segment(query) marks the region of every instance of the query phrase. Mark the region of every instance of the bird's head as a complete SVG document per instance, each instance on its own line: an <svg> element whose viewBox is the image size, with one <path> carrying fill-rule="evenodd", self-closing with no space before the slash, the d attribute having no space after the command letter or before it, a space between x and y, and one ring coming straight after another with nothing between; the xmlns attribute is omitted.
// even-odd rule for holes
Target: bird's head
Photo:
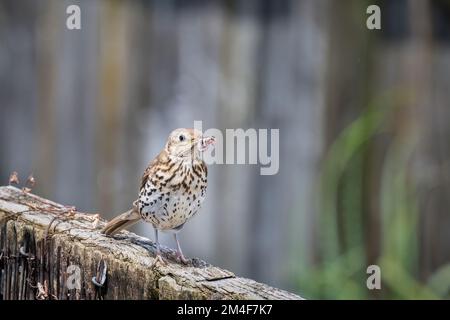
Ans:
<svg viewBox="0 0 450 320"><path fill-rule="evenodd" d="M172 131L169 137L166 145L166 149L167 153L171 156L187 159L194 160L201 160L202 156L202 153L215 143L215 138L211 136L204 136L199 130L193 129L179 128Z"/></svg>

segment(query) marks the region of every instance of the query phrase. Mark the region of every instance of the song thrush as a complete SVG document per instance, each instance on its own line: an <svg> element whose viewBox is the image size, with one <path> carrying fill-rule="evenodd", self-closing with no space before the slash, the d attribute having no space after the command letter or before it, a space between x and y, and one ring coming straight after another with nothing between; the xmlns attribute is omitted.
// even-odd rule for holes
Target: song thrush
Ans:
<svg viewBox="0 0 450 320"><path fill-rule="evenodd" d="M142 220L150 223L154 226L157 259L161 260L158 236L158 231L173 232L177 247L177 257L183 264L187 262L182 252L177 235L187 221L197 213L206 196L207 180L207 168L202 156L204 151L215 142L214 137L204 137L199 130L181 128L173 131L170 135L164 148L159 154L149 165L145 171L141 181L139 197L133 204L133 208L110 221L101 232L107 235L113 235L121 230Z"/></svg>

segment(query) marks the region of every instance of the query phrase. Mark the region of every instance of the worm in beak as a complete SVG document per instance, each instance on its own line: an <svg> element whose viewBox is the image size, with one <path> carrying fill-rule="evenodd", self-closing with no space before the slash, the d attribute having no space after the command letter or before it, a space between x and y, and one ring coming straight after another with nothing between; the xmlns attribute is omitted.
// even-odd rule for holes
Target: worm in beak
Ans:
<svg viewBox="0 0 450 320"><path fill-rule="evenodd" d="M203 152L203 151L207 150L207 149L210 145L214 145L215 141L216 143L215 137L211 136L206 136L208 137L204 137L199 140L197 146L199 151Z"/></svg>

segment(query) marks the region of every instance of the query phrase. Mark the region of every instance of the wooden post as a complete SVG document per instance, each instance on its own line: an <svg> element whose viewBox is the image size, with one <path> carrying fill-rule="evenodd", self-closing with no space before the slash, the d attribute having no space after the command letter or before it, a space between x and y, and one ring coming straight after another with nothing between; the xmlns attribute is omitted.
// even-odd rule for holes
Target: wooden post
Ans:
<svg viewBox="0 0 450 320"><path fill-rule="evenodd" d="M167 264L154 263L154 242L125 230L114 238L103 236L99 231L105 222L98 220L96 215L77 212L76 210L9 186L0 188L0 300L21 299L302 299L297 295L244 278L236 277L232 272L212 266L198 259L192 259L186 267L176 262L174 250L166 248L162 249Z"/></svg>

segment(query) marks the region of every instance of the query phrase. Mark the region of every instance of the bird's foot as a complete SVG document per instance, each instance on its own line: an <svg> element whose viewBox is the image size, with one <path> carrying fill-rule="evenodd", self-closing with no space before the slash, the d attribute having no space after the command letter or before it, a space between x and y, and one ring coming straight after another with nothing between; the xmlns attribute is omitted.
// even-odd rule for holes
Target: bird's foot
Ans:
<svg viewBox="0 0 450 320"><path fill-rule="evenodd" d="M181 262L182 264L187 265L189 262L189 260L185 258L183 254L181 252L177 252L176 257L177 261Z"/></svg>
<svg viewBox="0 0 450 320"><path fill-rule="evenodd" d="M167 263L162 257L160 253L157 253L151 266L151 268L158 267L156 266L161 265L166 266L167 264Z"/></svg>

